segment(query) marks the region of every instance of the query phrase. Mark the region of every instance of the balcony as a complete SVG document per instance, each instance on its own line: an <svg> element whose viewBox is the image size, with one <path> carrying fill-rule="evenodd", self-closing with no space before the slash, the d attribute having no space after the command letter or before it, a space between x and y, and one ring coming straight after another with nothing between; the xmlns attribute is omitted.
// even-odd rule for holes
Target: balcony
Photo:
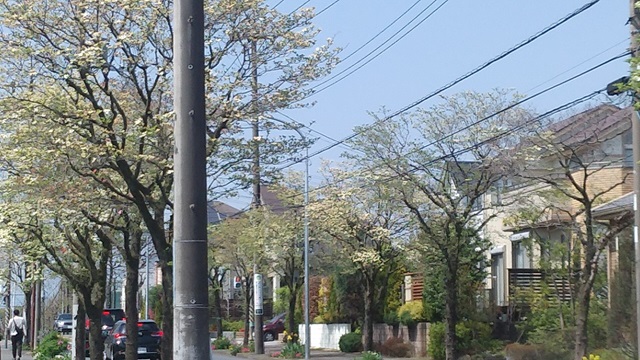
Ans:
<svg viewBox="0 0 640 360"><path fill-rule="evenodd" d="M509 289L510 303L517 305L523 305L526 299L522 296L522 292L527 293L540 294L547 293L548 300L559 300L563 302L567 302L571 300L571 293L570 282L566 276L562 276L556 273L545 271L541 269L508 269L509 275Z"/></svg>

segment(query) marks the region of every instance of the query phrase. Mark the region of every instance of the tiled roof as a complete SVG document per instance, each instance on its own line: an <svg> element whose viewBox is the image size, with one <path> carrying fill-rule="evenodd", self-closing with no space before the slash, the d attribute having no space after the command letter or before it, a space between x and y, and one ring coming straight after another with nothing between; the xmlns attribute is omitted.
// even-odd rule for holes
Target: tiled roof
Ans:
<svg viewBox="0 0 640 360"><path fill-rule="evenodd" d="M623 130L630 128L631 124L630 120L632 107L621 109L615 106L604 104L588 110L553 124L549 126L549 130L555 134L555 139L557 143L567 146L591 140L595 140L602 141L612 135L617 135Z"/></svg>
<svg viewBox="0 0 640 360"><path fill-rule="evenodd" d="M220 201L212 201L207 204L207 219L208 223L217 223L228 217L232 217L240 213L240 210Z"/></svg>
<svg viewBox="0 0 640 360"><path fill-rule="evenodd" d="M592 209L592 215L597 219L605 219L611 216L618 215L624 212L633 210L633 205L634 193L630 192L618 198L596 207Z"/></svg>

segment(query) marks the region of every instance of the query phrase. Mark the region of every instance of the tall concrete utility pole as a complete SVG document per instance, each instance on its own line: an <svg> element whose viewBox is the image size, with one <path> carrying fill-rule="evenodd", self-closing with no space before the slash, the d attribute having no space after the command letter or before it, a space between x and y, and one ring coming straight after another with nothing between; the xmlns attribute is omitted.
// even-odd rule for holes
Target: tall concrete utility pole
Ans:
<svg viewBox="0 0 640 360"><path fill-rule="evenodd" d="M640 243L639 238L640 216L640 212L638 208L640 192L640 121L637 110L633 109L631 114L632 128L634 183L634 238L635 260L636 306L637 346L636 346L638 357L640 359L640 260ZM631 57L637 57L638 42L636 38L638 34L638 26L640 18L637 14L635 7L635 0L630 0L630 16L629 20L631 35ZM633 95L633 106L636 106L637 94Z"/></svg>
<svg viewBox="0 0 640 360"><path fill-rule="evenodd" d="M175 32L173 45L174 51L174 109L176 114L174 159L175 199L173 254L174 290L173 358L177 360L208 360L210 356L210 343L208 327L208 294L206 170L206 139L204 65L204 13L203 0L175 0L173 18Z"/></svg>
<svg viewBox="0 0 640 360"><path fill-rule="evenodd" d="M252 40L251 45L252 86L252 98L254 114L255 118L252 125L252 134L254 143L253 164L252 173L253 171L253 196L252 207L256 208L261 206L261 186L260 167L260 138L259 129L258 88L258 63L257 44L255 40ZM262 276L257 273L257 264L254 263L254 328L255 354L264 354L263 321ZM261 280L259 285L255 280Z"/></svg>

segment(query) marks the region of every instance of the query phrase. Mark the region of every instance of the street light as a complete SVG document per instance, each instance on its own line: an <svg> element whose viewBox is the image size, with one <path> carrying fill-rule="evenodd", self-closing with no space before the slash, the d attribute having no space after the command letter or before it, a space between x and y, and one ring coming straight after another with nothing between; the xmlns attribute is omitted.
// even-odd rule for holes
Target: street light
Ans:
<svg viewBox="0 0 640 360"><path fill-rule="evenodd" d="M308 216L309 190L309 147L307 143L307 139L299 128L303 126L301 123L295 122L298 127L291 126L291 124L282 120L271 117L268 119L281 123L297 132L305 143L305 171L304 194L304 290L305 298L304 307L305 329L305 360L309 360L310 346L310 327L309 310L310 306L309 301L309 224Z"/></svg>

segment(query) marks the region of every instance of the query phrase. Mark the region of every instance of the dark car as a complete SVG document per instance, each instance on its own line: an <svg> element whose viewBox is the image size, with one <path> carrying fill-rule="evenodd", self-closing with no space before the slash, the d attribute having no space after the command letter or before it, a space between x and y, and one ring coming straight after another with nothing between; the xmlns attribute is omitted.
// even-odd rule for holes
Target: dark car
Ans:
<svg viewBox="0 0 640 360"><path fill-rule="evenodd" d="M263 325L263 337L264 341L273 341L277 339L279 334L285 331L285 325L286 313L283 313L276 316Z"/></svg>
<svg viewBox="0 0 640 360"><path fill-rule="evenodd" d="M116 322L125 319L125 314L123 309L104 309L101 316L101 330L103 339L107 337L108 332L112 329ZM85 352L88 357L89 355L89 320L87 319L85 323Z"/></svg>
<svg viewBox="0 0 640 360"><path fill-rule="evenodd" d="M63 314L58 314L55 320L54 321L54 329L58 332L65 334L63 333L71 333L72 329L73 320L72 318L72 314L66 313L61 313Z"/></svg>
<svg viewBox="0 0 640 360"><path fill-rule="evenodd" d="M138 331L137 350L137 359L160 359L160 344L164 333L159 328L155 321L151 320L140 320L137 324ZM122 320L115 323L114 327L108 334L105 341L104 359L120 360L125 359L125 351L127 338L126 333L126 321Z"/></svg>

